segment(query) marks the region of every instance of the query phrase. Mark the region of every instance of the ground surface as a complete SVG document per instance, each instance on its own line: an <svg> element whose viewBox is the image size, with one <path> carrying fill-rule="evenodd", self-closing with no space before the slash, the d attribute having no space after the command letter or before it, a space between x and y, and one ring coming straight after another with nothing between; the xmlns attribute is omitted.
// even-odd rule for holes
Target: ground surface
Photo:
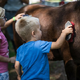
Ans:
<svg viewBox="0 0 80 80"><path fill-rule="evenodd" d="M64 67L63 61L50 61L49 64L50 62L49 66L50 64L50 80L67 80L67 78Z"/></svg>

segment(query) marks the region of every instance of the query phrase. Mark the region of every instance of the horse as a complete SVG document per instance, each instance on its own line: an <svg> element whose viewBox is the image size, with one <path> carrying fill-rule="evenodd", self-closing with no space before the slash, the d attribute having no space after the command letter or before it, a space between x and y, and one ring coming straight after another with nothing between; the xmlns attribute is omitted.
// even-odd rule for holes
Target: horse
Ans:
<svg viewBox="0 0 80 80"><path fill-rule="evenodd" d="M68 21L70 21L74 23L75 24L74 26L75 30L75 34L72 42L70 42L66 40L65 41L61 47L60 49L55 49L50 51L50 54L48 54L48 59L53 61L62 60L64 61L65 70L67 75L67 79L70 80L80 80L79 73L80 75L80 44L79 46L80 40L80 1L76 1L74 2L70 2L61 6L55 7L43 5L38 4L34 4L26 6L20 9L17 13L18 14L24 12L26 14L39 18L40 23L42 32L42 36L41 40L50 41L56 41L59 37L62 31L65 27L65 23ZM24 43L17 33L16 33L15 29L14 25L15 27L15 21L13 24L14 39L16 47L17 48Z"/></svg>

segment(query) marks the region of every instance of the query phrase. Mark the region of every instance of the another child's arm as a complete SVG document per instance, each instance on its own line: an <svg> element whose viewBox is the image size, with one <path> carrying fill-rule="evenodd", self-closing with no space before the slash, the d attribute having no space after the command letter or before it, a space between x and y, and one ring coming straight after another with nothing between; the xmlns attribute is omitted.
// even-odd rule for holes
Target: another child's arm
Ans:
<svg viewBox="0 0 80 80"><path fill-rule="evenodd" d="M3 27L1 27L1 29L5 29L6 28L14 21L12 17L11 19L7 21ZM17 20L22 17L24 17L22 16L26 13L22 13L18 14L16 17L15 15L15 20Z"/></svg>
<svg viewBox="0 0 80 80"><path fill-rule="evenodd" d="M7 63L11 62L9 63L15 63L15 57L11 57L11 58L4 57L0 55L0 62L9 62Z"/></svg>
<svg viewBox="0 0 80 80"><path fill-rule="evenodd" d="M62 32L60 36L57 40L56 42L52 42L51 49L57 49L61 47L65 40L67 34L68 36L69 33L73 33L73 29L70 27L73 25L71 25L69 26L63 30L62 31Z"/></svg>
<svg viewBox="0 0 80 80"><path fill-rule="evenodd" d="M0 62L6 62L15 63L15 59L17 58L14 57L8 58L0 55ZM0 46L1 44L1 38L0 40Z"/></svg>
<svg viewBox="0 0 80 80"><path fill-rule="evenodd" d="M15 69L18 76L17 77L18 80L21 80L21 78L19 74L20 65L19 61L15 61Z"/></svg>

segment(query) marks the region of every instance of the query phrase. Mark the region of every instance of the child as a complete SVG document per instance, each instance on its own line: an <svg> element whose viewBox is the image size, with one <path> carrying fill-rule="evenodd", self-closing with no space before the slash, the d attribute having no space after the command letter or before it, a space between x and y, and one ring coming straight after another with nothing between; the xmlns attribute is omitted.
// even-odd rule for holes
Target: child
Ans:
<svg viewBox="0 0 80 80"><path fill-rule="evenodd" d="M40 38L41 40L42 33L40 29L40 26L39 19L34 17L27 16L23 17L16 22L15 27L16 31L23 40L27 42L25 43L18 48L17 51L16 61L15 64L15 68L18 75L18 80L20 80L19 69L19 67L20 63L23 69L23 75L21 76L21 80L50 80L49 75L49 65L48 60L47 53L49 53L50 49L56 49L60 48L65 40L66 35L70 34L68 33L73 33L73 29L69 27L71 27L72 26L68 26L66 29L62 30L62 32L60 36L56 42L41 41Z"/></svg>
<svg viewBox="0 0 80 80"><path fill-rule="evenodd" d="M15 57L13 57L9 58L9 52L8 47L8 43L6 38L2 32L1 29L4 29L8 27L14 20L16 20L22 17L22 15L25 15L23 13L18 15L16 17L15 16L13 21L13 19L13 18L9 20L5 23L5 19L4 18L5 14L5 10L4 9L0 7L0 80L9 80L8 66L8 62L14 63L15 61Z"/></svg>

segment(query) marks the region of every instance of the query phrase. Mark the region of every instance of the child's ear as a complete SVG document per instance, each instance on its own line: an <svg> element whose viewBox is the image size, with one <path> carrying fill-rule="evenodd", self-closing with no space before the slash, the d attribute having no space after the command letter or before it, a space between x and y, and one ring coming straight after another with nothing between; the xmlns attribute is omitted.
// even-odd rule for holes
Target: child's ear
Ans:
<svg viewBox="0 0 80 80"><path fill-rule="evenodd" d="M36 35L35 34L34 30L33 32L32 30L32 36Z"/></svg>

